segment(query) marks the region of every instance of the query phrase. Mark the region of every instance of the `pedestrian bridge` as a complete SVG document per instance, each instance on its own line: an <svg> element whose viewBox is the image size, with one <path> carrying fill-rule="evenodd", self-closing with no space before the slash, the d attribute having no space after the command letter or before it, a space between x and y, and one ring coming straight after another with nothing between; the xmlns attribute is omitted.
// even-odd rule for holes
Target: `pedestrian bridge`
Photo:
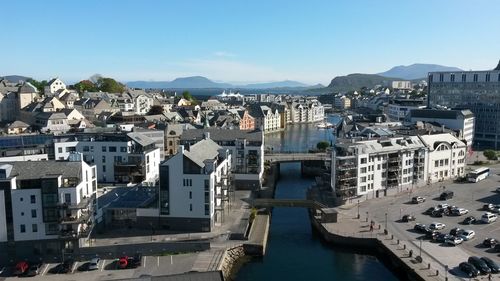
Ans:
<svg viewBox="0 0 500 281"><path fill-rule="evenodd" d="M328 208L327 206L319 202L314 200L302 199L275 199L259 198L257 199L253 199L250 203L250 205L257 208L284 207L293 207L304 208L317 209Z"/></svg>
<svg viewBox="0 0 500 281"><path fill-rule="evenodd" d="M290 162L313 161L329 161L331 158L330 153L271 153L269 154L265 154L264 159L266 160L264 161L277 162Z"/></svg>

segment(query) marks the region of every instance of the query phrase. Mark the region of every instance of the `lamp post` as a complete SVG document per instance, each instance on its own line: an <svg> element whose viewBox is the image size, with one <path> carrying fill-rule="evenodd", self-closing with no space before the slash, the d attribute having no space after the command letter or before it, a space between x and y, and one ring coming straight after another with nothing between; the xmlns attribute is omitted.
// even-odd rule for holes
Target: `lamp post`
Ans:
<svg viewBox="0 0 500 281"><path fill-rule="evenodd" d="M387 231L387 227L388 215L389 214L385 213L385 228Z"/></svg>
<svg viewBox="0 0 500 281"><path fill-rule="evenodd" d="M368 222L368 216L369 214L367 210L366 215L366 222Z"/></svg>
<svg viewBox="0 0 500 281"><path fill-rule="evenodd" d="M361 218L360 217L360 203L358 198L357 203L357 219Z"/></svg>

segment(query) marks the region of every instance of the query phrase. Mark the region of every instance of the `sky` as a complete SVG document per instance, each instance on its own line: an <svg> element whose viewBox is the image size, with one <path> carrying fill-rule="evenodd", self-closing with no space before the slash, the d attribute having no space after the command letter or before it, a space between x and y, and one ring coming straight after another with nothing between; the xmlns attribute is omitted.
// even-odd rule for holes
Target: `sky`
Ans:
<svg viewBox="0 0 500 281"><path fill-rule="evenodd" d="M321 83L327 85L335 76L353 73L376 73L385 71L394 66L418 63L430 63L459 67L466 70L494 69L500 58L500 0L414 0L386 0L382 1L364 0L312 0L304 1L282 0L164 0L87 0L83 1L51 0L2 0L2 25L0 75L24 75L40 80L58 77L69 83L86 79L96 73L124 82L137 80L168 81L181 77L200 75L216 81L243 83L278 81L287 79L312 84Z"/></svg>

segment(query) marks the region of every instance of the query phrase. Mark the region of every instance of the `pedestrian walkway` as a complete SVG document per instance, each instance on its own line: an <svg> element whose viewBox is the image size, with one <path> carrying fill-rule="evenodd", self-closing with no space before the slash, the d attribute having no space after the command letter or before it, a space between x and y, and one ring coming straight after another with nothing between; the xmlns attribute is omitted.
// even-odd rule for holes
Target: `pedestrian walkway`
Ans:
<svg viewBox="0 0 500 281"><path fill-rule="evenodd" d="M204 272L207 271L214 271L218 270L219 264L221 263L223 255L224 255L225 249L210 249L212 250L202 252L198 254L198 256L195 261L192 268L192 271Z"/></svg>

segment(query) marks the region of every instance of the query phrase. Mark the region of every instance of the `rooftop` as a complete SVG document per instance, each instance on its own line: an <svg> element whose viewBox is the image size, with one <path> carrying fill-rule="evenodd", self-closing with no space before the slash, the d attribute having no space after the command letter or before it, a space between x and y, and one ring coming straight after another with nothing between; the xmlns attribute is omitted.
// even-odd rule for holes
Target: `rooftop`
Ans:
<svg viewBox="0 0 500 281"><path fill-rule="evenodd" d="M81 173L82 163L78 161L77 162L63 161L21 161L17 162L9 162L1 164L1 166L11 166L11 173L6 175L7 178L11 178L17 176L17 180L37 179L46 177L57 176L61 176L64 178L81 178Z"/></svg>
<svg viewBox="0 0 500 281"><path fill-rule="evenodd" d="M206 132L210 132L210 138L216 142L223 141L233 141L237 139L246 139L247 141L258 142L263 142L263 134L261 131L253 130L245 130L231 129L233 130L226 129L208 128L200 129L186 130L182 133L181 140L187 140L185 141L194 140L199 140L203 139Z"/></svg>

